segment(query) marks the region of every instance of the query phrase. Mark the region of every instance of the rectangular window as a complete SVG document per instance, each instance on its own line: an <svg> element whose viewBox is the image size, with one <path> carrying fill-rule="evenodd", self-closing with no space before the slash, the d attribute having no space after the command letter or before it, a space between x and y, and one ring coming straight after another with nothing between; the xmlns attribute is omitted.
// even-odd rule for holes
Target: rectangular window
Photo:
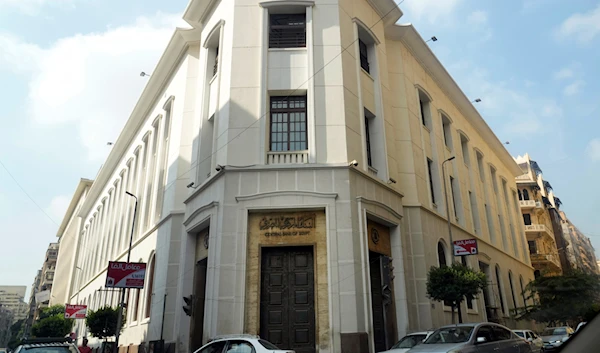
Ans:
<svg viewBox="0 0 600 353"><path fill-rule="evenodd" d="M456 201L457 195L456 196L455 180L451 175L450 178L450 184L452 199L453 208L454 212L454 217L457 218L458 218Z"/></svg>
<svg viewBox="0 0 600 353"><path fill-rule="evenodd" d="M427 126L426 119L425 111L425 107L426 103L421 99L419 100L420 108L420 112L423 126Z"/></svg>
<svg viewBox="0 0 600 353"><path fill-rule="evenodd" d="M451 123L448 118L442 115L442 122L443 132L444 142L446 146L450 149L452 149L451 128L450 129Z"/></svg>
<svg viewBox="0 0 600 353"><path fill-rule="evenodd" d="M526 213L527 214L523 214L523 218L525 226L526 225L530 225L532 224L531 219L531 215Z"/></svg>
<svg viewBox="0 0 600 353"><path fill-rule="evenodd" d="M483 165L483 156L478 152L476 152L478 168L481 182L485 182L484 168Z"/></svg>
<svg viewBox="0 0 600 353"><path fill-rule="evenodd" d="M433 180L432 174L433 175L432 171L433 165L433 161L429 159L427 159L428 174L429 178L429 183L431 195L431 200L434 205L435 203L435 196Z"/></svg>
<svg viewBox="0 0 600 353"><path fill-rule="evenodd" d="M371 167L373 166L372 163L371 147L370 128L369 129L370 120L365 111L365 130L366 146L367 158L368 166Z"/></svg>
<svg viewBox="0 0 600 353"><path fill-rule="evenodd" d="M270 118L270 151L298 151L307 150L307 137L306 96L293 96L291 97L271 97Z"/></svg>
<svg viewBox="0 0 600 353"><path fill-rule="evenodd" d="M270 14L269 41L269 48L301 48L306 47L306 18L305 14Z"/></svg>
<svg viewBox="0 0 600 353"><path fill-rule="evenodd" d="M219 54L219 47L216 47L215 52L215 57L213 67L213 76L215 76L216 75L218 70Z"/></svg>
<svg viewBox="0 0 600 353"><path fill-rule="evenodd" d="M465 137L461 135L460 139L461 141L461 146L463 157L464 164L467 166L470 166L470 160L468 146L468 141Z"/></svg>
<svg viewBox="0 0 600 353"><path fill-rule="evenodd" d="M469 199L470 203L473 222L474 232L479 235L481 230L480 229L480 222L479 217L476 200L475 196L470 190L469 193Z"/></svg>
<svg viewBox="0 0 600 353"><path fill-rule="evenodd" d="M528 242L529 253L532 254L537 254L537 246L535 241L528 241L527 244Z"/></svg>
<svg viewBox="0 0 600 353"><path fill-rule="evenodd" d="M498 185L496 175L496 169L492 167L490 167L490 171L492 182L494 193L497 194L498 192Z"/></svg>
<svg viewBox="0 0 600 353"><path fill-rule="evenodd" d="M365 70L368 73L370 73L370 70L368 58L368 48L366 44L361 40L359 38L359 46L360 62L361 68Z"/></svg>

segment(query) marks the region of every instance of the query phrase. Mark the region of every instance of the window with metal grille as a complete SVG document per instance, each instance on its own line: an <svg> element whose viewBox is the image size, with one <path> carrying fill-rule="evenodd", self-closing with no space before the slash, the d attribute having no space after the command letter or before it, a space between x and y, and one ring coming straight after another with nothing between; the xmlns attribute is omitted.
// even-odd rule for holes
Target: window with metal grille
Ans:
<svg viewBox="0 0 600 353"><path fill-rule="evenodd" d="M297 48L306 47L306 18L305 14L270 14L269 41L269 48Z"/></svg>
<svg viewBox="0 0 600 353"><path fill-rule="evenodd" d="M215 56L213 68L213 76L217 74L218 69L219 55L219 47L216 47L215 52Z"/></svg>
<svg viewBox="0 0 600 353"><path fill-rule="evenodd" d="M366 44L361 40L359 40L359 44L360 62L361 68L365 70L368 73L370 73L369 68L368 53L368 49Z"/></svg>
<svg viewBox="0 0 600 353"><path fill-rule="evenodd" d="M307 129L306 106L306 96L295 96L291 97L271 97L270 114L270 151L299 151L307 149Z"/></svg>

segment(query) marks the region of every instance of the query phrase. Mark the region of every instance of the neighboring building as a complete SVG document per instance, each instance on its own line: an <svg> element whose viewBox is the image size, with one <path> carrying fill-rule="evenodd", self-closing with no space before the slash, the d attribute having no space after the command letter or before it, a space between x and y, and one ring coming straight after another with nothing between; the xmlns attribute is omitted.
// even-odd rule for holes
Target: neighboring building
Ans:
<svg viewBox="0 0 600 353"><path fill-rule="evenodd" d="M563 211L559 211L562 223L563 233L568 244L567 247L567 257L571 268L575 268L591 274L600 274L598 267L594 248L589 238L588 238L571 222Z"/></svg>
<svg viewBox="0 0 600 353"><path fill-rule="evenodd" d="M42 270L38 270L35 278L33 283L31 287L30 296L28 304L28 312L25 329L24 331L26 337L27 336L35 320L37 311L37 304L35 298L39 291L42 274Z"/></svg>
<svg viewBox="0 0 600 353"><path fill-rule="evenodd" d="M534 275L539 276L559 275L571 267L568 257L567 247L568 243L563 232L562 220L558 210L561 205L560 199L554 195L551 184L543 178L542 171L537 162L531 159L529 154L519 156L515 159L524 174L520 175L516 179L519 188L518 192L520 205L528 243L528 247L532 264L536 270Z"/></svg>
<svg viewBox="0 0 600 353"><path fill-rule="evenodd" d="M26 286L0 286L0 305L5 308L11 311L13 315L13 323L17 321L22 320L26 318L28 313L28 305L24 301L25 294L26 290Z"/></svg>
<svg viewBox="0 0 600 353"><path fill-rule="evenodd" d="M7 348L12 335L11 328L12 324L15 322L13 312L4 306L5 305L0 304L0 348Z"/></svg>
<svg viewBox="0 0 600 353"><path fill-rule="evenodd" d="M59 239L59 248L51 294L50 305L60 304L64 305L69 303L71 295L78 284L81 268L76 266L77 252L79 248L79 236L83 229L83 224L82 220L77 214L92 184L93 180L81 179L77 187L57 232L57 236Z"/></svg>
<svg viewBox="0 0 600 353"><path fill-rule="evenodd" d="M40 310L41 310L49 306L54 278L59 248L59 243L50 243L47 249L41 271L38 273L39 277L39 282L34 296L35 302L35 312L33 316L33 322L35 322L39 316ZM36 283L38 280L36 276Z"/></svg>
<svg viewBox="0 0 600 353"><path fill-rule="evenodd" d="M93 310L105 305L117 306L118 293L103 290L108 261L126 261L135 200L124 192L132 192L139 200L130 260L148 263L145 289L127 291L127 321L119 343L124 347L158 339L164 327L164 340L175 343L177 352L190 352L216 335L242 332L258 334L282 347L304 352L382 352L406 333L451 323L450 308L426 298L426 280L428 268L451 263L446 217L450 213L454 240L478 239L479 254L455 259L487 273L490 284L481 297L462 306L465 321L498 321L515 327L526 325L510 319L510 309L523 306L525 298L519 294L534 275L519 214L515 178L523 172L412 26L394 25L403 14L392 0L345 2L296 1L258 2L192 0L183 16L192 29L177 29L104 165L84 197L76 193L71 205L81 204L78 212L67 211L67 225L76 213L81 222L75 261L67 282L75 285L68 301L86 304ZM190 318L183 312L184 298L193 295L194 303ZM451 209L444 207L444 182L448 183ZM457 160L446 165L447 179L443 180L442 162L453 155Z"/></svg>

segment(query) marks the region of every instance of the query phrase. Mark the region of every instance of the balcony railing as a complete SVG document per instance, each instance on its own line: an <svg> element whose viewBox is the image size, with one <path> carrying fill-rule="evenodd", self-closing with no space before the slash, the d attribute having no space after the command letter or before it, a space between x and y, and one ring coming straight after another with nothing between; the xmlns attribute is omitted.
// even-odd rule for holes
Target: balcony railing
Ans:
<svg viewBox="0 0 600 353"><path fill-rule="evenodd" d="M267 164L273 164L277 165L286 164L304 164L308 163L308 151L292 151L278 152L280 151L274 152L267 152Z"/></svg>
<svg viewBox="0 0 600 353"><path fill-rule="evenodd" d="M532 224L528 225L525 225L525 228L526 232L549 232L548 228L545 225L541 224Z"/></svg>
<svg viewBox="0 0 600 353"><path fill-rule="evenodd" d="M526 209L534 208L536 205L536 204L535 200L520 200L519 203L521 208Z"/></svg>
<svg viewBox="0 0 600 353"><path fill-rule="evenodd" d="M557 255L551 254L544 254L534 253L529 255L532 263L540 263L546 265L551 265L555 267L560 268L560 262Z"/></svg>

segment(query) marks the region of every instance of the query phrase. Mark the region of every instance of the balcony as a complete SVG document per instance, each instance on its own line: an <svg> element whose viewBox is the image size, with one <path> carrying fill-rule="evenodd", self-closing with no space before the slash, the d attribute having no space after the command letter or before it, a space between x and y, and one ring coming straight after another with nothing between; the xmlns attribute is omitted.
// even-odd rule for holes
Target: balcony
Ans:
<svg viewBox="0 0 600 353"><path fill-rule="evenodd" d="M560 261L557 255L553 254L544 254L534 253L529 255L534 268L542 270L543 269L552 272L561 271L561 266Z"/></svg>
<svg viewBox="0 0 600 353"><path fill-rule="evenodd" d="M554 239L553 231L545 225L541 224L528 224L530 225L525 225L525 230L528 235L536 233L544 233Z"/></svg>
<svg viewBox="0 0 600 353"><path fill-rule="evenodd" d="M276 165L304 164L308 163L308 151L272 151L267 153L267 164Z"/></svg>
<svg viewBox="0 0 600 353"><path fill-rule="evenodd" d="M521 208L524 209L531 209L535 207L536 205L536 201L532 200L520 200L519 203Z"/></svg>

